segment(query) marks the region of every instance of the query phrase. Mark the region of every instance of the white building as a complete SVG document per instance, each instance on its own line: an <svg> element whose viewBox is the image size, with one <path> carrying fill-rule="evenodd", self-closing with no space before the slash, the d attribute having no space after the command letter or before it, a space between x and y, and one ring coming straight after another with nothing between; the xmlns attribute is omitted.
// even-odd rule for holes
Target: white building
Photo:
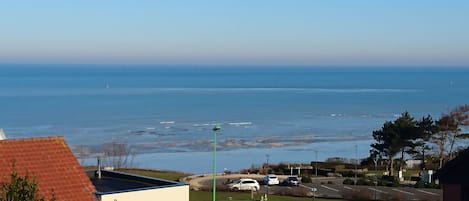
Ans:
<svg viewBox="0 0 469 201"><path fill-rule="evenodd" d="M100 174L101 176L95 171L88 172L88 175L96 188L96 192L95 194L98 201L136 201L134 200L143 201L168 200L175 201L189 201L189 186L183 183L148 177L125 173L121 172L102 170Z"/></svg>

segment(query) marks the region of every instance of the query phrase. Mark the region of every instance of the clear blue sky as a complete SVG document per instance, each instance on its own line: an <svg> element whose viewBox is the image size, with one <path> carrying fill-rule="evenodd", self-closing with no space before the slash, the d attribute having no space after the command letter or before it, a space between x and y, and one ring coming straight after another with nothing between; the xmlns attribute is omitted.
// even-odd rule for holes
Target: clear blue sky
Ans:
<svg viewBox="0 0 469 201"><path fill-rule="evenodd" d="M0 3L0 63L130 63L153 64L220 64L237 65L241 64L318 65L422 65L469 66L469 0L464 0L292 0L169 0L165 1L155 0L77 0L73 1L59 0L55 1L49 0L31 1L5 0Z"/></svg>

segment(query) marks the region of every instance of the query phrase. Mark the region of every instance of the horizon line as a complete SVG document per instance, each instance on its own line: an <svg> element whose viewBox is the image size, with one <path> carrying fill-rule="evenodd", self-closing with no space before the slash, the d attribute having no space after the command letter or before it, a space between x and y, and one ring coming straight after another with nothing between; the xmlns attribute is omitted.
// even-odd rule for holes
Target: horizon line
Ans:
<svg viewBox="0 0 469 201"><path fill-rule="evenodd" d="M349 65L343 64L279 64L232 64L223 63L217 64L209 63L205 64L195 63L194 64L188 63L63 63L59 62L55 63L32 63L26 62L22 63L18 62L0 62L0 67L5 67L6 65L25 66L42 66L57 67L65 65L72 66L116 67L156 67L154 68L163 67L208 67L206 68L215 67L231 67L242 68L259 67L284 68L282 67L297 68L469 68L469 65L454 65L432 64L364 64L353 64Z"/></svg>

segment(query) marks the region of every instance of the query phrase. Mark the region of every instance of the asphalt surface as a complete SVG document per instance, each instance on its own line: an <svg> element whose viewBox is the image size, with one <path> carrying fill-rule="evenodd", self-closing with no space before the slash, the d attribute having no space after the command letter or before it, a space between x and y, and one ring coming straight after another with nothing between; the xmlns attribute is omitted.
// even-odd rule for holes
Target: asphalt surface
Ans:
<svg viewBox="0 0 469 201"><path fill-rule="evenodd" d="M316 197L331 198L344 198L344 197L357 195L371 199L388 200L390 199L411 200L442 201L442 189L428 189L424 188L402 187L367 186L343 185L342 183L344 178L323 177L313 178L312 183L302 184L298 186L287 186L275 185L273 186L261 185L261 189L256 193L263 194L292 195L299 196L306 196L310 197L313 196L313 187L316 191L314 192ZM221 175L217 177L217 188L222 189L227 187L222 183L228 178L236 179L237 178L252 178L258 180L263 176L261 175L233 175L225 177ZM211 176L205 174L203 177L197 176L200 180L194 179L190 182L191 188L194 183L195 184L206 187L205 189L211 188Z"/></svg>

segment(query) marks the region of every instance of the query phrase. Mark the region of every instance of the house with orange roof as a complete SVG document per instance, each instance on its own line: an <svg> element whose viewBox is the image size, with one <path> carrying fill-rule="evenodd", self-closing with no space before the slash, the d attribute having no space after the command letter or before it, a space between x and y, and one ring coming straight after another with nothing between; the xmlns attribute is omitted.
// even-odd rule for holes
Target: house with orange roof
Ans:
<svg viewBox="0 0 469 201"><path fill-rule="evenodd" d="M53 193L57 201L131 201L136 200L143 201L160 200L189 201L189 186L183 183L119 172L115 171L101 170L99 164L97 170L85 172L66 143L63 137L46 137L42 138L10 139L0 140L0 182L8 182L11 173L14 169L21 176L28 174L36 179L39 189L39 196L48 199Z"/></svg>
<svg viewBox="0 0 469 201"><path fill-rule="evenodd" d="M94 194L96 191L95 187L67 145L63 137L46 137L42 138L12 139L0 140L0 182L8 182L11 173L14 169L21 176L28 174L36 179L39 189L39 196L49 198L53 193L57 201L95 201L96 198Z"/></svg>

